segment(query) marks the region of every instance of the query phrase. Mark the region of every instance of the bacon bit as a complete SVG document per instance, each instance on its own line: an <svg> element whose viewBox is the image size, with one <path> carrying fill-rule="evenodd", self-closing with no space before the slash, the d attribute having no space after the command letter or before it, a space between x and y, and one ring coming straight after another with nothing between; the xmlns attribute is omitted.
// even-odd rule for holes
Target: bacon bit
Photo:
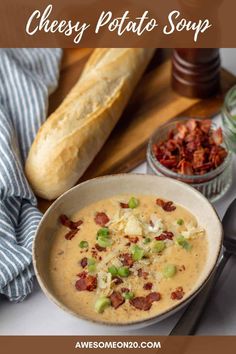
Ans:
<svg viewBox="0 0 236 354"><path fill-rule="evenodd" d="M144 290L151 290L153 286L154 285L150 282L146 283L145 283L143 287Z"/></svg>
<svg viewBox="0 0 236 354"><path fill-rule="evenodd" d="M164 207L165 203L165 201L161 199L156 199L156 204L162 208Z"/></svg>
<svg viewBox="0 0 236 354"><path fill-rule="evenodd" d="M195 169L200 171L200 175L203 170L206 174L205 170L206 171L212 168L213 167L213 163L211 162L207 162L209 163L205 163Z"/></svg>
<svg viewBox="0 0 236 354"><path fill-rule="evenodd" d="M169 159L161 159L160 162L161 164L170 169L171 169L177 166L178 162L177 158L173 156L174 157L172 157Z"/></svg>
<svg viewBox="0 0 236 354"><path fill-rule="evenodd" d="M76 222L74 222L68 218L65 214L61 214L59 218L62 225L67 227L72 230L78 229L78 228L82 223L83 225L83 221L81 220L80 220Z"/></svg>
<svg viewBox="0 0 236 354"><path fill-rule="evenodd" d="M62 225L63 225L69 228L71 230L65 235L65 239L68 240L70 240L76 235L79 230L79 226L84 222L81 220L80 220L76 222L71 221L65 214L61 214L59 218Z"/></svg>
<svg viewBox="0 0 236 354"><path fill-rule="evenodd" d="M128 203L126 203L120 202L120 207L123 208L129 208L129 207Z"/></svg>
<svg viewBox="0 0 236 354"><path fill-rule="evenodd" d="M183 297L185 293L186 292L184 292L182 287L177 287L179 288L175 288L177 289L171 293L171 299L174 300L181 300Z"/></svg>
<svg viewBox="0 0 236 354"><path fill-rule="evenodd" d="M204 164L205 156L205 150L203 148L199 148L199 149L194 151L193 156L193 163L196 169L197 168L198 168Z"/></svg>
<svg viewBox="0 0 236 354"><path fill-rule="evenodd" d="M176 208L176 206L174 206L172 201L168 201L168 203L167 201L163 207L163 211L164 210L168 212L174 211Z"/></svg>
<svg viewBox="0 0 236 354"><path fill-rule="evenodd" d="M141 268L139 269L138 270L138 277L142 277L146 280L149 274L149 273L142 270L142 268Z"/></svg>
<svg viewBox="0 0 236 354"><path fill-rule="evenodd" d="M190 158L188 159L192 158L192 153L196 150L197 150L198 147L195 141L191 141L187 143L185 151L183 148L182 152L183 150L183 154L185 158Z"/></svg>
<svg viewBox="0 0 236 354"><path fill-rule="evenodd" d="M209 159L215 168L219 165L221 160L225 158L227 155L227 151L225 150L220 146L219 146L216 148L211 150L209 157Z"/></svg>
<svg viewBox="0 0 236 354"><path fill-rule="evenodd" d="M80 263L83 269L84 268L87 266L88 262L88 258L87 257L83 257L85 258L82 258Z"/></svg>
<svg viewBox="0 0 236 354"><path fill-rule="evenodd" d="M124 245L126 246L130 246L132 244L129 242Z"/></svg>
<svg viewBox="0 0 236 354"><path fill-rule="evenodd" d="M212 132L212 137L214 142L217 146L222 144L223 140L223 135L222 130L223 129L219 128L218 129Z"/></svg>
<svg viewBox="0 0 236 354"><path fill-rule="evenodd" d="M174 131L172 128L170 131L169 129L168 136L169 141L170 140L174 138Z"/></svg>
<svg viewBox="0 0 236 354"><path fill-rule="evenodd" d="M124 237L128 239L131 243L137 243L139 241L139 237L137 236L133 236L125 235Z"/></svg>
<svg viewBox="0 0 236 354"><path fill-rule="evenodd" d="M117 285L124 283L123 282L123 281L120 277L116 276L113 276L112 279L114 284Z"/></svg>
<svg viewBox="0 0 236 354"><path fill-rule="evenodd" d="M130 300L129 301L131 305L140 310L142 310L146 311L150 309L152 305L152 303L148 301L149 300L145 297L136 297Z"/></svg>
<svg viewBox="0 0 236 354"><path fill-rule="evenodd" d="M161 298L161 297L160 293L156 292L151 292L151 293L146 296L146 297L151 303L155 301L159 301Z"/></svg>
<svg viewBox="0 0 236 354"><path fill-rule="evenodd" d="M132 299L129 301L131 305L140 310L142 310L146 311L150 309L154 301L159 301L161 298L160 294L156 292L153 292L151 293L145 297L136 297Z"/></svg>
<svg viewBox="0 0 236 354"><path fill-rule="evenodd" d="M77 276L81 278L85 278L86 277L88 273L85 271L83 271L77 274Z"/></svg>
<svg viewBox="0 0 236 354"><path fill-rule="evenodd" d="M201 130L205 133L207 133L205 134L209 133L211 126L211 120L207 119L203 119L205 120L200 121Z"/></svg>
<svg viewBox="0 0 236 354"><path fill-rule="evenodd" d="M170 131L167 135L167 139L159 143L153 145L153 152L157 160L165 167L179 174L192 175L202 175L216 168L223 163L224 160L228 153L225 148L220 145L223 143L223 135L221 127L215 130L211 130L211 120L201 120L191 119L183 123L179 123L176 125L176 129Z"/></svg>
<svg viewBox="0 0 236 354"><path fill-rule="evenodd" d="M96 277L95 277L91 275L87 275L80 278L80 279L76 281L75 286L78 291L92 291L96 289L97 287L97 281Z"/></svg>
<svg viewBox="0 0 236 354"><path fill-rule="evenodd" d="M175 137L176 140L177 138L183 140L187 134L188 133L188 129L186 125L184 124L178 123L177 126L178 133L177 134Z"/></svg>
<svg viewBox="0 0 236 354"><path fill-rule="evenodd" d="M167 239L172 240L174 236L174 234L172 232L168 231L164 231L162 234L154 238L157 240L165 240Z"/></svg>
<svg viewBox="0 0 236 354"><path fill-rule="evenodd" d="M161 199L156 199L156 204L161 207L164 211L171 212L175 210L176 208L176 206L174 206L172 201L165 201Z"/></svg>
<svg viewBox="0 0 236 354"><path fill-rule="evenodd" d="M187 121L186 126L189 131L192 132L196 129L197 125L197 124L195 119L191 119ZM206 119L206 122L210 122L210 124L209 129L211 125L211 121L207 121Z"/></svg>
<svg viewBox="0 0 236 354"><path fill-rule="evenodd" d="M68 240L72 240L79 230L80 229L73 229L71 230L65 235L65 239Z"/></svg>
<svg viewBox="0 0 236 354"><path fill-rule="evenodd" d="M101 245L95 244L95 247L99 252L106 251L106 248L104 247L99 246Z"/></svg>
<svg viewBox="0 0 236 354"><path fill-rule="evenodd" d="M112 291L114 292L110 295L111 304L113 308L114 307L116 309L124 303L125 301L124 297L122 296L120 292L116 291Z"/></svg>
<svg viewBox="0 0 236 354"><path fill-rule="evenodd" d="M120 257L121 261L124 266L132 267L132 266L134 262L131 254L127 253L123 253L125 254L121 254Z"/></svg>
<svg viewBox="0 0 236 354"><path fill-rule="evenodd" d="M94 220L96 224L101 226L104 227L110 220L106 213L102 212L97 212L95 216Z"/></svg>
<svg viewBox="0 0 236 354"><path fill-rule="evenodd" d="M179 172L180 174L189 175L193 175L193 171L192 164L190 162L183 160L181 160L178 165Z"/></svg>
<svg viewBox="0 0 236 354"><path fill-rule="evenodd" d="M120 289L122 293L125 293L131 291L129 290L131 289L127 288L124 287Z"/></svg>

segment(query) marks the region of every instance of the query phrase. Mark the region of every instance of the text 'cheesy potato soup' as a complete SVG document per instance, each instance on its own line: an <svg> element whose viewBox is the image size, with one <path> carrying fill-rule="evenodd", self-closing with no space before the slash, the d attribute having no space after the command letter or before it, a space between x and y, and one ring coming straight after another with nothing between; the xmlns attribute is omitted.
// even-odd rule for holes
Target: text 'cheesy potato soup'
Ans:
<svg viewBox="0 0 236 354"><path fill-rule="evenodd" d="M82 209L75 215L60 215L59 226L50 254L50 276L55 294L68 308L82 316L92 320L118 324L126 324L153 317L182 301L192 291L203 268L207 259L208 245L206 232L197 222L196 218L187 210L171 201L163 200L153 196L139 195L120 195L94 203Z"/></svg>

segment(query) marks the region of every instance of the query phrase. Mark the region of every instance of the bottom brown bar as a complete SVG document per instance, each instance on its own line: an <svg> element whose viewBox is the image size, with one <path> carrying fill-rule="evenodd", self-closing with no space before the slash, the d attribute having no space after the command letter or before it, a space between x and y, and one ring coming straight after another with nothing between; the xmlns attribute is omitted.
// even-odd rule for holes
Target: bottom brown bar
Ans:
<svg viewBox="0 0 236 354"><path fill-rule="evenodd" d="M110 353L114 354L119 353L144 353L181 354L235 354L236 348L236 336L219 336L215 337L211 336L197 337L175 337L153 336L114 336L66 336L62 337L56 336L2 336L0 339L1 354L30 354L55 353L59 354L82 353L90 354L91 353Z"/></svg>

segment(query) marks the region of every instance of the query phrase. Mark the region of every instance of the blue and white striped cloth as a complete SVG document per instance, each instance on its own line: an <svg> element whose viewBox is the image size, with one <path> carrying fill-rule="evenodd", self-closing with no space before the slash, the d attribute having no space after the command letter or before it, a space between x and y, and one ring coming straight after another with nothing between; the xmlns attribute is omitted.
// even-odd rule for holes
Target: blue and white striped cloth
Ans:
<svg viewBox="0 0 236 354"><path fill-rule="evenodd" d="M37 208L37 201L24 175L24 163L33 140L40 126L46 117L48 105L48 97L57 85L59 73L59 66L62 53L61 49L43 49L0 49L0 293L6 295L10 301L20 302L32 291L33 283L33 273L31 248L36 229L42 215Z"/></svg>

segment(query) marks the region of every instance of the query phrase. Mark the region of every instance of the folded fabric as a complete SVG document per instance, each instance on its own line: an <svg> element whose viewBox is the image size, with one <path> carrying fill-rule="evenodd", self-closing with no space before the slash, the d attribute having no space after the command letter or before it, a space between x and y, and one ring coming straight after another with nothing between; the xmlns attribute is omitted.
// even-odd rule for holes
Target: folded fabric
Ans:
<svg viewBox="0 0 236 354"><path fill-rule="evenodd" d="M24 163L33 140L40 126L46 117L48 105L48 97L57 86L60 61L62 53L61 49L0 49L0 293L6 295L10 301L22 301L33 289L32 244L38 224L41 218L41 214L37 207L37 201L30 187L24 174Z"/></svg>

